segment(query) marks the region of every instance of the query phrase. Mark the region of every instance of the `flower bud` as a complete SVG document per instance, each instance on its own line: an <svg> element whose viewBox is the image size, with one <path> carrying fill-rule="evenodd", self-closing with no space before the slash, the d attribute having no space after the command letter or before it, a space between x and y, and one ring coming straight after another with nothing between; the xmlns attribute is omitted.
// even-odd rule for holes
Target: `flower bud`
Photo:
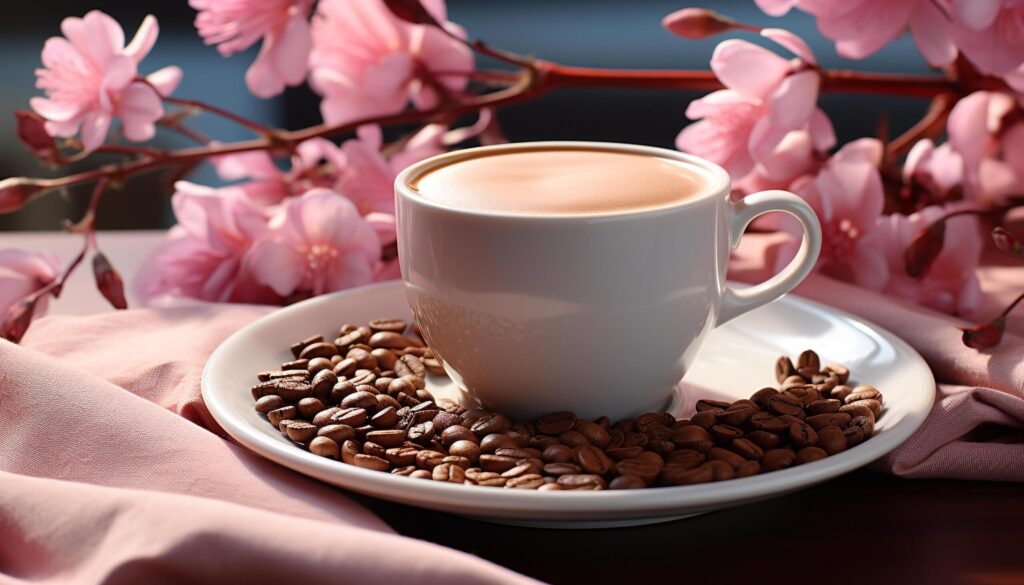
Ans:
<svg viewBox="0 0 1024 585"><path fill-rule="evenodd" d="M43 187L34 182L33 180L22 177L11 177L6 179L0 180L0 213L9 213L18 210L34 196L43 190Z"/></svg>
<svg viewBox="0 0 1024 585"><path fill-rule="evenodd" d="M980 324L970 328L962 328L962 341L965 346L976 349L984 349L994 347L1001 341L1005 328L1005 314L988 323Z"/></svg>
<svg viewBox="0 0 1024 585"><path fill-rule="evenodd" d="M663 18L662 25L669 31L681 37L691 39L701 39L717 35L737 27L736 22L711 10L699 8L685 8L670 14Z"/></svg>
<svg viewBox="0 0 1024 585"><path fill-rule="evenodd" d="M0 337L8 340L14 343L19 343L26 332L32 320L36 301L39 299L33 295L25 298L10 307L2 324L0 324Z"/></svg>
<svg viewBox="0 0 1024 585"><path fill-rule="evenodd" d="M123 280L121 276L117 270L113 268L106 256L102 252L98 252L93 256L92 265L97 288L108 302L116 309L122 310L127 308L127 304L124 291Z"/></svg>
<svg viewBox="0 0 1024 585"><path fill-rule="evenodd" d="M921 230L905 251L904 259L906 272L909 276L916 278L923 276L934 261L942 251L944 244L944 239L946 228L945 219L940 219Z"/></svg>
<svg viewBox="0 0 1024 585"><path fill-rule="evenodd" d="M17 135L19 139L34 156L45 163L53 165L59 161L60 155L57 145L52 136L46 131L44 118L33 112L21 110L16 110L15 115L17 122Z"/></svg>
<svg viewBox="0 0 1024 585"><path fill-rule="evenodd" d="M993 229L992 236L994 242L997 248L1004 251L1010 252L1020 257L1024 258L1024 245L1006 230L1000 226Z"/></svg>

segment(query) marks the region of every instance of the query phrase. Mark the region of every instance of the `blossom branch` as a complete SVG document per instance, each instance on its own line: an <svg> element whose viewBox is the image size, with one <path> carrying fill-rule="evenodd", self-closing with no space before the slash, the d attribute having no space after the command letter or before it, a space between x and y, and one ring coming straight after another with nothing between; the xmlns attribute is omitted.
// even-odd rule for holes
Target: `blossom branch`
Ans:
<svg viewBox="0 0 1024 585"><path fill-rule="evenodd" d="M213 105L199 100L178 98L170 96L163 96L162 99L169 103L210 113L224 118L251 130L262 136L271 136L277 131L256 122Z"/></svg>

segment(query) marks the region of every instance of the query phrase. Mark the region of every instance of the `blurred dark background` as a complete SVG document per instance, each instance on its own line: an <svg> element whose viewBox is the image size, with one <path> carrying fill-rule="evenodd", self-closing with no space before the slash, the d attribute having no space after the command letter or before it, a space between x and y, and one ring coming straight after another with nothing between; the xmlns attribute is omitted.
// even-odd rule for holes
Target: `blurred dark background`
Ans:
<svg viewBox="0 0 1024 585"><path fill-rule="evenodd" d="M925 72L926 66L907 36L867 60L851 63L838 57L831 43L819 36L811 16L795 11L780 20L762 14L751 0L693 1L663 0L448 0L449 16L476 37L498 46L565 64L601 67L705 69L717 40L688 41L670 35L659 26L663 15L685 6L707 6L746 23L788 28L807 40L824 66L882 71ZM0 28L0 80L0 176L49 174L16 142L12 110L27 107L29 98L36 94L33 71L39 64L39 52L46 38L59 33L59 21L66 15L82 15L93 7L109 13L124 26L129 39L146 13L154 12L161 22L161 38L140 69L144 74L171 63L182 66L185 78L175 95L202 99L271 125L296 128L320 122L316 96L305 87L295 88L272 100L260 100L247 93L242 78L257 49L223 60L213 47L204 46L192 27L194 13L185 0L139 2L132 0L41 0L29 3L10 3ZM558 91L534 101L501 110L498 117L512 141L555 139L609 140L671 147L685 120L686 104L701 94L691 92L587 89ZM847 95L825 95L820 102L834 122L840 141L874 134L881 111L886 111L894 135L912 124L927 108L923 100ZM163 228L173 223L168 194L157 174L135 179L124 189L105 196L98 222L101 229ZM74 191L66 195L52 194L13 215L0 216L0 231L59 229L64 219L79 217L88 194ZM234 125L204 116L193 121L196 127L224 142L248 138L250 134ZM188 145L174 136L159 135L157 142L163 148ZM196 182L218 182L208 167L191 176ZM755 34L742 37L761 42ZM92 167L92 159L79 167Z"/></svg>

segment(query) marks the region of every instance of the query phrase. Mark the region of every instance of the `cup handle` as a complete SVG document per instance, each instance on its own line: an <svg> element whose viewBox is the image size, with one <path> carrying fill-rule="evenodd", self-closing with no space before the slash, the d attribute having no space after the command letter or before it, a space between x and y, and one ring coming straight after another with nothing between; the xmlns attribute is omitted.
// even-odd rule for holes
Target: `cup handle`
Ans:
<svg viewBox="0 0 1024 585"><path fill-rule="evenodd" d="M720 325L746 312L777 299L794 288L807 277L817 262L822 242L821 228L815 212L803 199L789 192L778 190L769 190L752 194L735 203L730 203L731 227L730 236L731 250L737 247L746 227L754 218L767 212L782 211L795 217L802 225L803 235L800 247L794 259L780 272L762 283L743 289L737 290L726 287L722 294L717 324Z"/></svg>

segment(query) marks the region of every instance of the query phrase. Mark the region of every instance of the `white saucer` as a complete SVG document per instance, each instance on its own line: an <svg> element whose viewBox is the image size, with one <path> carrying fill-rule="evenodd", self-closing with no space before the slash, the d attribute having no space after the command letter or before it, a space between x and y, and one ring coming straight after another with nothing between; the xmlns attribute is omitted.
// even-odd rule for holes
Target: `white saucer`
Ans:
<svg viewBox="0 0 1024 585"><path fill-rule="evenodd" d="M401 282L390 282L319 297L276 311L241 329L223 342L211 356L202 375L202 395L216 421L241 444L286 467L352 491L400 503L510 524L564 528L590 528L636 525L666 521L760 500L802 489L870 463L904 442L923 422L933 403L935 382L923 359L909 345L885 330L829 307L790 296L744 315L711 333L672 406L677 413L691 411L697 398L744 398L763 386L774 385L774 361L781 354L794 356L805 348L814 348L824 360L844 363L853 371L857 382L875 385L885 394L886 405L873 438L849 450L815 462L757 476L710 484L637 490L586 492L542 492L458 485L407 478L364 469L319 457L294 446L254 410L250 390L255 373L292 359L287 345L318 332L332 337L343 322L364 323L376 317L409 317ZM451 395L454 389L440 378L427 381L436 396Z"/></svg>

